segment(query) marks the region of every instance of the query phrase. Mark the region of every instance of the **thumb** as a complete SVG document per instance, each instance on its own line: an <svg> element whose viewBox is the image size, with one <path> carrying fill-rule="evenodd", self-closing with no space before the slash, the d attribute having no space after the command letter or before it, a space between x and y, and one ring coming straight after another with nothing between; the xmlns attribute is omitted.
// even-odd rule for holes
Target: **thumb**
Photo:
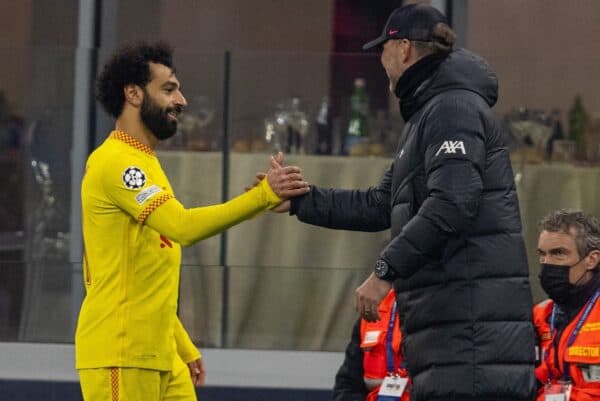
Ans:
<svg viewBox="0 0 600 401"><path fill-rule="evenodd" d="M284 164L284 154L282 152L278 152L276 156L276 160L279 164L281 166L285 165Z"/></svg>
<svg viewBox="0 0 600 401"><path fill-rule="evenodd" d="M281 167L281 166L275 158L276 157L271 156L270 161L270 167L273 169L280 169Z"/></svg>

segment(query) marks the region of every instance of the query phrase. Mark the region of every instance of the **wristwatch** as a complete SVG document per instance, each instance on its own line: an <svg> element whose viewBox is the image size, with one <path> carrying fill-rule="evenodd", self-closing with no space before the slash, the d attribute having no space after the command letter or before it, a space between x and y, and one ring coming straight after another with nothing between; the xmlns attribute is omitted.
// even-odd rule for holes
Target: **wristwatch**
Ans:
<svg viewBox="0 0 600 401"><path fill-rule="evenodd" d="M375 264L374 271L375 276L383 280L392 281L397 277L394 271L384 259L378 259Z"/></svg>

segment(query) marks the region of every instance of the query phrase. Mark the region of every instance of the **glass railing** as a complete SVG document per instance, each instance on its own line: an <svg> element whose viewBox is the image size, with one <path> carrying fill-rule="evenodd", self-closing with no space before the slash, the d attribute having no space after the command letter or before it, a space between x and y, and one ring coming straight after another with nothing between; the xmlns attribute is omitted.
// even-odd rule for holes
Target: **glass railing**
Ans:
<svg viewBox="0 0 600 401"><path fill-rule="evenodd" d="M344 268L213 266L184 265L181 270L179 315L195 344L202 348L227 348L324 351L341 351L347 343L352 325L358 316L353 309L353 291L369 273L364 269ZM34 262L0 262L0 341L11 341L72 343L79 306L73 303L74 297L83 286L80 273L81 265L57 260L41 260Z"/></svg>

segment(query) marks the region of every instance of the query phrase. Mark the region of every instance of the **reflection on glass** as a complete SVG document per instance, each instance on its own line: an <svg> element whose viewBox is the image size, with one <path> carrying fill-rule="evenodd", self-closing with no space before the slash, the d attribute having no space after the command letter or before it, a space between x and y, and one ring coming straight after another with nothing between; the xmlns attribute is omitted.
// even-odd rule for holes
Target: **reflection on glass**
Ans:
<svg viewBox="0 0 600 401"><path fill-rule="evenodd" d="M309 153L309 147L307 135L310 127L309 120L307 114L302 108L300 98L293 97L277 105L274 115L264 119L265 139L270 145L273 152L283 151L286 154L304 154Z"/></svg>
<svg viewBox="0 0 600 401"><path fill-rule="evenodd" d="M192 97L179 119L177 134L167 140L162 144L165 148L178 149L183 149L199 151L209 151L218 149L218 135L213 123L215 119L216 108L211 99L207 96L200 95Z"/></svg>

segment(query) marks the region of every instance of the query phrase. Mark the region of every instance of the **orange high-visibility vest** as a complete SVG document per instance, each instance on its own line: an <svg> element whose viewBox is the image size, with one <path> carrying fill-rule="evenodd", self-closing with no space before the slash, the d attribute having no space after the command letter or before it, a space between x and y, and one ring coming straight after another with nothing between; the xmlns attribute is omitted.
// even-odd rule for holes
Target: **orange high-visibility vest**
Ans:
<svg viewBox="0 0 600 401"><path fill-rule="evenodd" d="M386 347L386 341L393 307L395 300L395 294L393 290L390 291L380 304L379 309L380 320L376 322L368 322L362 319L360 324L361 346L363 353L363 377L366 387L370 391L365 401L375 401L381 384L388 373L387 370ZM394 366L398 367L397 372L392 372L404 377L408 377L406 369L401 366L403 358L400 351L402 336L400 329L399 319L396 312L396 318L394 324L392 338L392 346L394 357ZM408 385L402 396L401 401L409 401Z"/></svg>
<svg viewBox="0 0 600 401"><path fill-rule="evenodd" d="M561 335L558 347L554 347L553 343L556 331L552 332L550 323L554 304L552 300L545 301L535 306L533 312L535 328L540 342L540 348L541 364L535 369L536 378L542 383L555 383L563 377L564 362L568 362L568 371L572 385L570 401L600 401L600 378L596 381L588 380L584 377L584 371L590 369L600 371L600 298L591 310L588 316L582 324L580 331L571 346L567 347L567 344L583 314L587 304L583 306L575 318L570 321ZM538 401L544 401L543 388L538 391ZM558 355L558 365L554 362Z"/></svg>

